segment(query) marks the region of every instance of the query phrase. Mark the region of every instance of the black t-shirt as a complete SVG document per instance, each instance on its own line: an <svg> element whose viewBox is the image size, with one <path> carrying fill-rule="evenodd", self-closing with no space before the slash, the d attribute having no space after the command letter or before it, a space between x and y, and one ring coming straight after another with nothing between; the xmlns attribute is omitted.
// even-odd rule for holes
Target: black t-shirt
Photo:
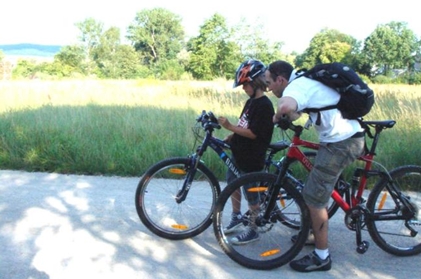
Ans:
<svg viewBox="0 0 421 279"><path fill-rule="evenodd" d="M263 169L266 151L271 141L274 125L272 121L274 113L273 104L266 95L256 99L248 99L243 109L237 126L248 128L256 135L255 139L247 138L234 133L234 134L231 140L232 152L237 164L242 171L246 172L259 171Z"/></svg>

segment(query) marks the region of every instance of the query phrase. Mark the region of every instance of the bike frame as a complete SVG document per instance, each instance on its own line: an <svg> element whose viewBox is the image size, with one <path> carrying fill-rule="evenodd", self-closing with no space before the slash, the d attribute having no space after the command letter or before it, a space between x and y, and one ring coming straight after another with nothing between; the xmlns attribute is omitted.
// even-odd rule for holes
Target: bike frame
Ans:
<svg viewBox="0 0 421 279"><path fill-rule="evenodd" d="M359 174L360 180L358 185L352 185L353 187L357 187L357 192L353 191L349 197L343 198L337 189L333 189L331 196L335 201L345 212L349 212L352 208L357 206L362 200L362 196L367 184L367 177L387 175L385 171L371 170L376 148L380 134L382 128L376 126L376 130L370 150L356 160L364 162L364 168L356 168L356 170ZM306 140L301 139L300 136L304 128L300 126L296 126L294 135L286 155L287 163L284 165L279 178L286 177L286 172L291 162L297 159L309 172L313 167L313 165L300 148L306 148L315 150L319 150L320 144Z"/></svg>
<svg viewBox="0 0 421 279"><path fill-rule="evenodd" d="M225 152L224 148L230 150L231 146L227 143L211 135L211 132L207 131L204 139L201 145L197 147L196 153L191 156L194 162L195 166L199 163L201 158L205 152L208 146L217 153L219 157L230 170L238 177L241 175L240 171L229 155Z"/></svg>
<svg viewBox="0 0 421 279"><path fill-rule="evenodd" d="M331 195L332 198L338 205L350 218L354 220L354 224L356 233L357 251L364 253L368 248L368 243L362 240L361 232L363 224L361 220L362 216L368 214L370 218L388 220L389 217L383 217L382 214L378 215L374 215L368 211L362 204L364 200L362 196L367 184L367 178L378 175L381 179L385 177L392 180L388 171L374 170L371 169L381 131L384 129L393 127L396 121L370 121L365 123L367 126L371 125L375 127L374 137L367 127L366 131L373 140L370 149L365 144L365 154L356 159L365 163L363 168L358 167L354 169L354 177L351 185L352 191L348 189L345 193L344 199L338 189L334 188ZM291 124L290 128L295 132L286 155L286 163L282 165L280 173L278 176L269 199L268 209L274 208L276 201L276 196L287 177L287 171L291 163L297 159L309 172L314 167L300 148L305 148L317 150L320 148L320 144L305 140L300 138L303 128L302 126L295 126ZM397 197L392 195L394 201L398 198L402 201L407 208L411 208L410 203L406 198ZM270 214L270 210L266 210L264 217L267 221ZM416 232L406 225L415 235ZM392 190L396 192L400 192L396 189Z"/></svg>
<svg viewBox="0 0 421 279"><path fill-rule="evenodd" d="M220 127L216 120L211 112L208 115L204 110L197 120L198 122L202 122L202 126L205 130L205 134L201 144L197 147L196 152L189 156L190 161L188 166L189 170L188 175L184 182L183 186L175 197L178 204L185 200L195 175L198 166L201 161L201 158L209 146L219 157L229 169L234 173L237 178L241 176L240 170L225 150L231 150L231 145L213 136L213 131L216 129L220 129ZM275 153L282 149L286 149L287 145L283 142L279 142L272 145L268 150L270 150L269 155L266 159L265 166L272 164L271 160ZM209 116L205 118L204 116Z"/></svg>
<svg viewBox="0 0 421 279"><path fill-rule="evenodd" d="M224 141L217 138L212 135L212 131L206 131L206 134L203 140L201 145L196 149L196 153L192 154L191 158L196 167L199 162L201 158L206 151L208 146L215 152L228 168L230 170L237 176L235 177L240 177L241 173L238 167L227 153L225 150L231 150L231 146ZM272 146L268 148L269 154L266 158L265 163L266 168L271 164L278 168L280 167L273 163L272 160L273 156L279 151L287 148L288 146L285 141L281 141L270 145Z"/></svg>

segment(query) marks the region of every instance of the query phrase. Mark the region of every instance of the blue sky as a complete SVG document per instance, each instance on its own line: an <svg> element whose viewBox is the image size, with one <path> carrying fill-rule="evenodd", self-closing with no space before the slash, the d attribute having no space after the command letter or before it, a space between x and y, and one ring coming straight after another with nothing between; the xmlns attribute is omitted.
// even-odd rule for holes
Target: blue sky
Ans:
<svg viewBox="0 0 421 279"><path fill-rule="evenodd" d="M151 9L157 7L165 8L180 16L187 35L196 36L200 26L215 13L219 13L227 19L228 24L232 26L240 22L240 18L246 18L249 23L260 24L264 27L262 31L265 38L284 42L283 50L288 52L294 50L301 52L305 50L313 36L325 28L333 28L352 36L359 40L364 40L378 25L396 21L407 22L409 27L417 36L421 38L421 17L415 1L411 0L390 1L362 0L345 1L325 0L279 1L220 0L204 1L182 0L156 0L152 1L132 0L74 0L70 1L50 0L13 0L1 5L0 16L0 44L31 43L66 45L76 43L79 32L75 26L75 22L80 22L89 17L103 23L105 28L113 26L119 27L123 36L127 27L135 18L136 13L144 9Z"/></svg>

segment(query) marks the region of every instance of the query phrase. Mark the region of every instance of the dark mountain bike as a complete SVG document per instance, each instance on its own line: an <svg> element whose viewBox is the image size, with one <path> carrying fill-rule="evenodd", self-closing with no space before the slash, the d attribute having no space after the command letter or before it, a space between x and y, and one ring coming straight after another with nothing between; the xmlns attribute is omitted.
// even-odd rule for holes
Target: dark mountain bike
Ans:
<svg viewBox="0 0 421 279"><path fill-rule="evenodd" d="M151 166L143 175L137 187L135 198L136 209L141 222L152 232L161 237L173 240L179 240L196 236L208 228L212 222L212 214L218 197L220 193L220 183L214 174L201 159L204 154L209 148L214 151L227 167L239 176L240 173L237 166L233 162L229 153L230 145L212 135L214 131L221 128L216 118L212 112L203 111L196 119L196 124L193 130L197 142L201 141L195 152L185 157L176 157L165 159ZM274 160L275 156L279 151L288 149L289 141L283 140L272 144L268 148L264 171L278 173L284 159ZM300 178L300 173L307 174L302 169L301 164L291 164L290 171ZM305 154L310 158L314 158L317 153L310 151ZM290 221L285 216L285 223Z"/></svg>

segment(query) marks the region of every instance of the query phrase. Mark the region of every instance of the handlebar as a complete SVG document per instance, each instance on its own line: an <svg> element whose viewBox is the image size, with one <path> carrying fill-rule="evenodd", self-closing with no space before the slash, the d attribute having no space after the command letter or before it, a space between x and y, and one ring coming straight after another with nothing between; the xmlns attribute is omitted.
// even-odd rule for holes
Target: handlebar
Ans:
<svg viewBox="0 0 421 279"><path fill-rule="evenodd" d="M296 136L300 136L302 133L304 129L303 126L299 125L295 125L287 118L289 117L283 117L274 125L277 127L278 127L283 130L289 130L287 129L293 130Z"/></svg>
<svg viewBox="0 0 421 279"><path fill-rule="evenodd" d="M196 119L197 122L200 122L204 130L210 130L217 129L221 129L221 127L219 124L217 119L211 111L207 112L204 109L201 114Z"/></svg>

